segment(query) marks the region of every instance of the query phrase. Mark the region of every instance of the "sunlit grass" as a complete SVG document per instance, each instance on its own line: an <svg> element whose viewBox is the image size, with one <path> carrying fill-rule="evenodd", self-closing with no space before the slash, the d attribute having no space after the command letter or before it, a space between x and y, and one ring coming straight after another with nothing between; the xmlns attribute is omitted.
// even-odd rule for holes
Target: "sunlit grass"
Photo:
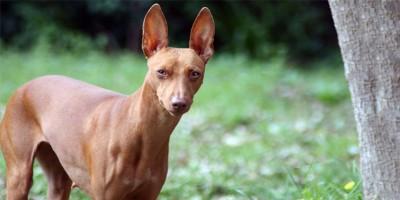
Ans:
<svg viewBox="0 0 400 200"><path fill-rule="evenodd" d="M302 70L285 64L284 60L278 58L267 61L251 61L243 57L233 56L218 56L209 62L203 86L197 95L191 110L182 120L172 135L170 146L170 163L168 177L159 199L308 199L361 199L361 191L357 167L358 153L356 137L348 91L341 67L327 66L310 70ZM125 53L108 56L97 52L89 52L80 55L67 53L55 55L44 51L38 50L26 53L17 53L10 51L3 51L0 55L0 111L14 90L23 83L35 77L46 74L63 74L127 94L139 87L146 72L145 60L130 53ZM47 187L46 182L39 168L35 167L34 185L31 192L33 198L44 199ZM5 162L0 158L0 178L4 179ZM75 189L72 199L84 199L83 194ZM352 189L344 186L351 181L355 181ZM0 188L0 200L4 195L4 190ZM0 187L4 187L3 180L0 180ZM329 65L337 65L334 61Z"/></svg>

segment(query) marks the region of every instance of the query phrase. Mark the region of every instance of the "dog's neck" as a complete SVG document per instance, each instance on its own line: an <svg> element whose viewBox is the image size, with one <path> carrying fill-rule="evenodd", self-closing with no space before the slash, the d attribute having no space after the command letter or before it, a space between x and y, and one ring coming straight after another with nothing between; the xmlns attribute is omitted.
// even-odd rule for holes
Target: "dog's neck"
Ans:
<svg viewBox="0 0 400 200"><path fill-rule="evenodd" d="M134 110L132 114L135 115L139 114L140 122L138 123L145 125L145 127L141 127L151 130L154 130L158 128L162 128L163 132L172 132L172 131L180 120L181 116L174 116L169 113L163 106L157 96L155 89L149 83L145 81L137 93L135 106L136 110Z"/></svg>
<svg viewBox="0 0 400 200"><path fill-rule="evenodd" d="M168 151L168 145L170 136L180 119L180 116L173 116L163 107L159 101L156 92L146 80L141 87L132 95L128 97L128 103L130 106L127 119L131 120L131 129L135 137L139 137L142 142L141 147L142 153L148 156L159 156L159 152Z"/></svg>

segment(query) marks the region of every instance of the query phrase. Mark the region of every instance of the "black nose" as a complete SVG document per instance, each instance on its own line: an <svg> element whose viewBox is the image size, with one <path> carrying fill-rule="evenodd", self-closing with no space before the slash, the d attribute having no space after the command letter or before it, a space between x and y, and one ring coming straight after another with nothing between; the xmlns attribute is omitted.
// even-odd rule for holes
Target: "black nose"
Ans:
<svg viewBox="0 0 400 200"><path fill-rule="evenodd" d="M181 99L176 99L176 100L172 102L172 106L175 111L180 111L186 109L187 105L187 102L185 100Z"/></svg>

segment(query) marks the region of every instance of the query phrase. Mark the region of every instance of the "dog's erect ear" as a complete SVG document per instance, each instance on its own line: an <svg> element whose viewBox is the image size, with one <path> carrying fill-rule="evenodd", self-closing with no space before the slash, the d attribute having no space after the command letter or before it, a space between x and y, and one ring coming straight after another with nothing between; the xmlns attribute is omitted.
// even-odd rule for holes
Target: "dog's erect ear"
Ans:
<svg viewBox="0 0 400 200"><path fill-rule="evenodd" d="M148 58L155 54L159 50L168 46L168 29L166 20L159 4L154 4L149 10L146 15L144 19L143 25L142 46L143 51L146 58Z"/></svg>
<svg viewBox="0 0 400 200"><path fill-rule="evenodd" d="M189 45L190 48L195 50L196 52L203 60L206 64L213 54L214 50L213 49L213 44L215 31L215 27L212 15L209 9L205 7L200 10L194 22L192 27L190 36Z"/></svg>

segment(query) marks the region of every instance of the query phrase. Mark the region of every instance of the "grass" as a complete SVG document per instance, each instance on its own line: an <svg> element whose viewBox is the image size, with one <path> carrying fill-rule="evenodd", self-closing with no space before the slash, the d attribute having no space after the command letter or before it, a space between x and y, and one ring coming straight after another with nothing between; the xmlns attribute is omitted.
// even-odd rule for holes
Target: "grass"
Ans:
<svg viewBox="0 0 400 200"><path fill-rule="evenodd" d="M225 56L216 56L208 65L205 81L197 96L190 112L184 116L171 138L169 174L159 199L192 199L239 200L272 199L293 200L346 199L357 200L361 199L360 181L357 162L358 158L357 138L347 86L341 66L324 66L309 70L302 70L285 64L284 60L278 58L263 62L257 62L238 56ZM24 53L16 53L15 51L3 50L0 55L0 113L12 91L25 82L35 77L46 74L63 74L124 93L131 93L142 83L146 68L144 59L128 53L107 56L97 52L88 52L83 55L65 53L53 54L40 50L35 50ZM47 184L39 167L35 164L34 173L34 184L30 194L30 199L45 199ZM0 199L4 198L4 183L5 163L0 155ZM71 199L87 199L83 193L75 188ZM316 65L340 65L333 62L323 62ZM351 181L356 182L352 188L348 186Z"/></svg>

